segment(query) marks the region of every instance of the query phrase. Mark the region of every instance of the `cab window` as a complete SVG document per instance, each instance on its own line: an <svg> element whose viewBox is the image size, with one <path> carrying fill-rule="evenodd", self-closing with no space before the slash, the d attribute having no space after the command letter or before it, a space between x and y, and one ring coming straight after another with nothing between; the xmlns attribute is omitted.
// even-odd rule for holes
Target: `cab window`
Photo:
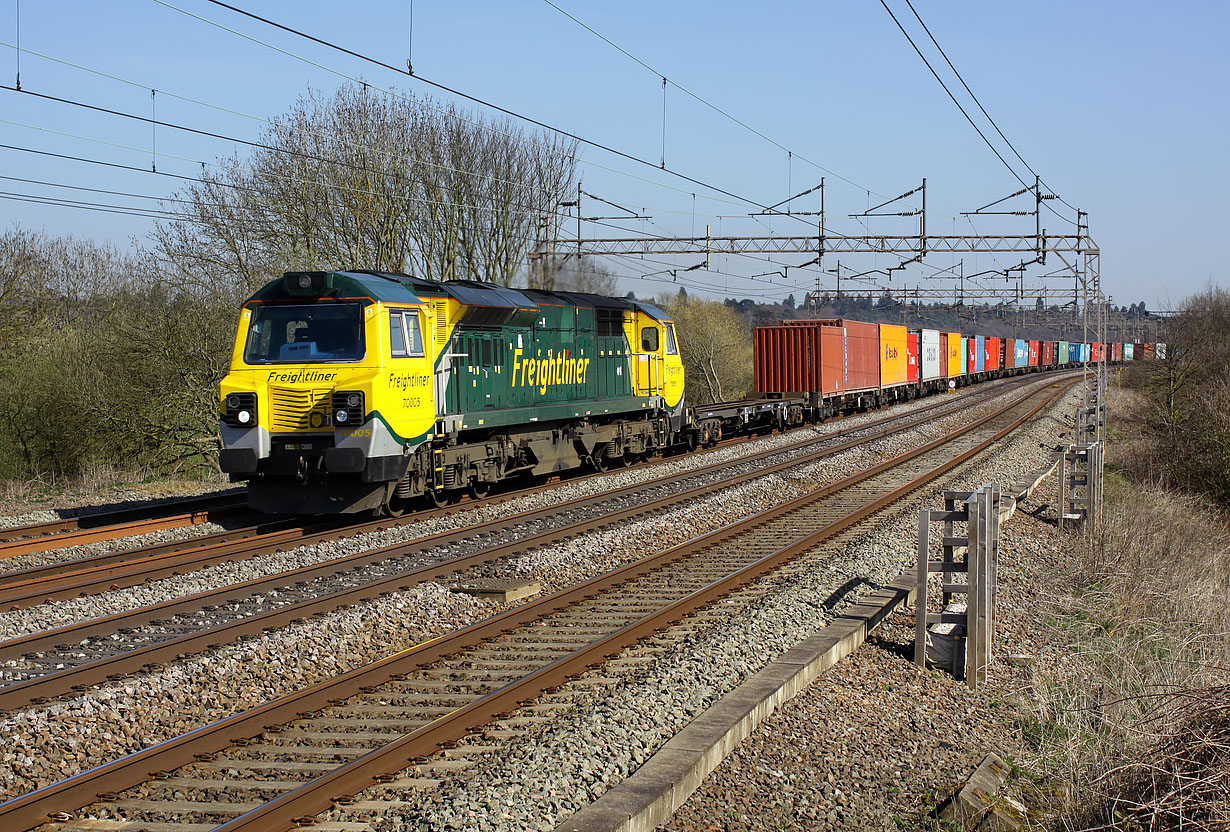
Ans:
<svg viewBox="0 0 1230 832"><path fill-rule="evenodd" d="M678 355L678 350L673 323L669 323L665 325L666 341L666 354L671 355Z"/></svg>
<svg viewBox="0 0 1230 832"><path fill-rule="evenodd" d="M645 327L642 331L642 350L645 352L656 352L659 347L659 331L657 327Z"/></svg>
<svg viewBox="0 0 1230 832"><path fill-rule="evenodd" d="M399 358L416 356L421 357L424 353L420 324L417 312L410 310L391 310L389 316L390 346L392 357Z"/></svg>
<svg viewBox="0 0 1230 832"><path fill-rule="evenodd" d="M245 346L244 361L249 364L323 362L348 362L361 360L365 354L360 306L354 303L316 303L312 304L261 304L256 307Z"/></svg>

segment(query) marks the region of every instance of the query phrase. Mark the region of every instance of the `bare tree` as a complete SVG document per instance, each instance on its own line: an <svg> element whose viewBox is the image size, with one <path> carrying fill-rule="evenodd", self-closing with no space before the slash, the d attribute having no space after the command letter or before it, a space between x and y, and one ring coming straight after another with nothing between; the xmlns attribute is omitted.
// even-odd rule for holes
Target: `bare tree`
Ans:
<svg viewBox="0 0 1230 832"><path fill-rule="evenodd" d="M574 254L559 260L556 270L547 276L551 288L563 291L590 293L609 296L615 295L618 287L617 275L605 265L592 259L578 259Z"/></svg>
<svg viewBox="0 0 1230 832"><path fill-rule="evenodd" d="M227 294L249 288L288 268L361 268L415 272L434 279L466 278L510 285L520 272L541 216L554 216L560 197L573 186L576 161L576 142L523 131L506 120L492 121L431 99L375 93L366 86L344 86L328 97L311 91L265 131L250 159L229 158L181 195L189 204L184 219L160 225L154 236L162 259L189 283Z"/></svg>
<svg viewBox="0 0 1230 832"><path fill-rule="evenodd" d="M658 302L674 319L684 369L689 401L696 403L709 403L741 398L752 384L752 351L750 334L746 325L734 310L722 303L692 298L681 293L672 297L660 298Z"/></svg>

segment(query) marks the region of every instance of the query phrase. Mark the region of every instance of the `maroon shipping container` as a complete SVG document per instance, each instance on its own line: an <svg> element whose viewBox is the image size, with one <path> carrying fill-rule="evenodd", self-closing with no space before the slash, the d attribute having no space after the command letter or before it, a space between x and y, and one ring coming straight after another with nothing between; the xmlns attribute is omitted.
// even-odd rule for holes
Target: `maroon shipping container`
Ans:
<svg viewBox="0 0 1230 832"><path fill-rule="evenodd" d="M1155 343L1145 343L1143 351L1145 360L1152 360L1155 356Z"/></svg>
<svg viewBox="0 0 1230 832"><path fill-rule="evenodd" d="M759 393L818 392L826 396L844 392L844 358L845 348L841 329L809 321L784 325L756 327L754 331L754 390Z"/></svg>
<svg viewBox="0 0 1230 832"><path fill-rule="evenodd" d="M1001 339L996 337L985 337L985 370L988 371L1000 369L1002 366L1002 352Z"/></svg>
<svg viewBox="0 0 1230 832"><path fill-rule="evenodd" d="M1039 366L1041 358L1041 342L1036 340L1030 340L1028 343L1028 366Z"/></svg>
<svg viewBox="0 0 1230 832"><path fill-rule="evenodd" d="M1111 343L1111 361L1119 362L1123 360L1123 344L1120 342Z"/></svg>
<svg viewBox="0 0 1230 832"><path fill-rule="evenodd" d="M1055 364L1056 342L1052 341L1043 341L1041 345L1042 350L1041 361L1042 366L1052 366Z"/></svg>
<svg viewBox="0 0 1230 832"><path fill-rule="evenodd" d="M879 389L880 385L880 344L879 325L846 319L836 319L816 322L822 325L845 329L846 338L845 391L850 392Z"/></svg>
<svg viewBox="0 0 1230 832"><path fill-rule="evenodd" d="M948 347L948 332L940 332L939 337L939 376L942 380L948 377L948 356L949 352Z"/></svg>
<svg viewBox="0 0 1230 832"><path fill-rule="evenodd" d="M907 333L907 382L917 382L919 379L919 334L916 332Z"/></svg>

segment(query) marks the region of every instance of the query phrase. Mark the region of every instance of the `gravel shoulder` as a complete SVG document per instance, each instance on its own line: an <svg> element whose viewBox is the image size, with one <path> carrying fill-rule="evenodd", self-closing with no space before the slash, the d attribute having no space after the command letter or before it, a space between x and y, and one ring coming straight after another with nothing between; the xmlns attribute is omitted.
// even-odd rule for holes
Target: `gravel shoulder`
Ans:
<svg viewBox="0 0 1230 832"><path fill-rule="evenodd" d="M371 799L402 801L379 814L324 813L322 821L365 820L378 830L549 830L638 767L672 735L756 671L821 626L855 596L895 578L913 559L918 508L935 506L939 491L991 481L1012 482L1042 466L1076 399L1069 394L1036 422L1020 430L994 458L965 463L927 492L916 495L852 535L779 573L766 589L738 593L704 616L707 624L649 645L650 656L631 673L597 672L617 679L613 683L591 684L584 677L563 689L556 717L495 752L480 754L462 776L445 776L429 793L374 791ZM955 737L999 730L995 709L962 703L964 688L953 683L950 708L944 705L945 679L928 671L910 687L898 684L881 666L861 665L847 672L851 685L818 733L808 728L809 715L769 735L763 750L732 771L723 788L701 797L669 829L863 829L868 819L885 820L889 829L917 803L910 773L932 747L923 743L925 725L956 749ZM783 814L773 816L744 784L763 776L764 794L785 795L787 779L804 762L787 759L790 746L809 749L808 754L833 769L835 796L843 752L849 752L862 778L877 780L883 760L892 764L902 809L885 809L885 794L869 788L861 792L875 804L856 813L823 803L823 786ZM862 699L876 693L886 737L877 745L856 729L854 715L864 710ZM903 673L916 674L914 666L888 648L879 659L903 664ZM941 778L955 779L959 766L932 768ZM904 751L894 756L893 730L901 734ZM896 625L908 642L910 619ZM736 806L747 806L742 818L729 814Z"/></svg>
<svg viewBox="0 0 1230 832"><path fill-rule="evenodd" d="M1002 530L997 638L987 684L974 692L942 671L921 669L913 663L914 614L911 608L897 613L881 626L861 649L841 662L774 714L715 770L669 823L659 828L664 832L756 832L787 829L868 830L934 829L929 811L971 773L990 751L1010 761L1027 755L1026 715L1011 703L1030 685L1031 669L1008 664L1007 655L1025 655L1040 661L1055 660L1038 637L1037 615L1051 578L1058 570L1071 538L1055 529L1053 477L1029 499L1021 503L1015 516Z"/></svg>
<svg viewBox="0 0 1230 832"><path fill-rule="evenodd" d="M376 659L497 611L496 606L450 593L437 584L425 585L214 652L159 671L100 687L68 700L24 709L0 720L6 743L0 758L0 797L17 794L324 678ZM877 532L840 557L840 563L818 563L805 583L790 575L778 581L785 594L768 604L749 602L746 609L756 626L737 621L686 646L699 658L682 670L674 656L663 662L661 679L637 676L633 686L618 693L607 707L586 712L597 723L583 735L609 744L610 725L641 724L645 703L660 703L674 714L661 722L661 737L624 737L636 751L612 747L602 782L612 782L635 767L678 727L794 642L800 633L824 624L832 607L823 601L856 578L889 581L899 572L900 546ZM900 440L855 449L791 478L767 478L704 501L693 501L682 514L656 518L529 553L508 565L510 573L542 579L548 588L557 588L640 556L646 547L673 543L762 508L926 441L950 426L939 417ZM107 606L150 602L158 584L112 594L99 604L81 599L0 616L9 632L29 631L102 612ZM578 804L563 798L541 805L532 788L521 791L529 801L499 812L500 821L474 828L508 829L538 828L548 819L565 817ZM1037 465L1039 447L1049 445L1054 426L1045 419L1018 433L1006 464L984 463L979 470L1004 470L1006 482ZM665 473L662 467L569 484L536 499L554 502L580 492L604 490ZM186 576L166 592L185 595L199 581L214 584L243 578L207 572ZM273 571L338 554L334 551L281 553L282 561L260 567ZM723 450L735 456L796 440L794 435L769 437ZM427 817L442 819L451 811L446 802L422 809ZM884 528L910 527L902 519L916 507L895 512ZM881 414L868 414L834 423L843 430ZM681 469L714 461L710 458L672 461ZM570 778L547 768L538 778ZM586 794L596 787L579 774ZM725 670L709 667L722 654ZM512 510L495 505L475 512ZM637 720L613 716L629 710ZM411 824L391 828L440 828ZM370 541L357 541L352 545L370 548ZM456 515L462 523L475 514Z"/></svg>

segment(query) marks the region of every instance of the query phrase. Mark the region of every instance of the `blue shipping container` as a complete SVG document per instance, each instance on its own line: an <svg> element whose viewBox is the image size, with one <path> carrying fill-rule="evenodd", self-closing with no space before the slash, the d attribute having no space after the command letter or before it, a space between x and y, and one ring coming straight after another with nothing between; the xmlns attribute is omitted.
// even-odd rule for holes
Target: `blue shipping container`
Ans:
<svg viewBox="0 0 1230 832"><path fill-rule="evenodd" d="M1091 358L1091 345L1087 343L1081 345L1081 360L1084 364L1090 362Z"/></svg>
<svg viewBox="0 0 1230 832"><path fill-rule="evenodd" d="M1028 367L1029 349L1028 341L1020 339L1015 339L1014 344L1014 367Z"/></svg>
<svg viewBox="0 0 1230 832"><path fill-rule="evenodd" d="M1071 363L1077 363L1081 362L1082 349L1082 345L1078 343L1070 343L1068 349L1068 361Z"/></svg>
<svg viewBox="0 0 1230 832"><path fill-rule="evenodd" d="M974 337L976 342L975 351L975 367L974 372L985 372L985 336L978 335Z"/></svg>

